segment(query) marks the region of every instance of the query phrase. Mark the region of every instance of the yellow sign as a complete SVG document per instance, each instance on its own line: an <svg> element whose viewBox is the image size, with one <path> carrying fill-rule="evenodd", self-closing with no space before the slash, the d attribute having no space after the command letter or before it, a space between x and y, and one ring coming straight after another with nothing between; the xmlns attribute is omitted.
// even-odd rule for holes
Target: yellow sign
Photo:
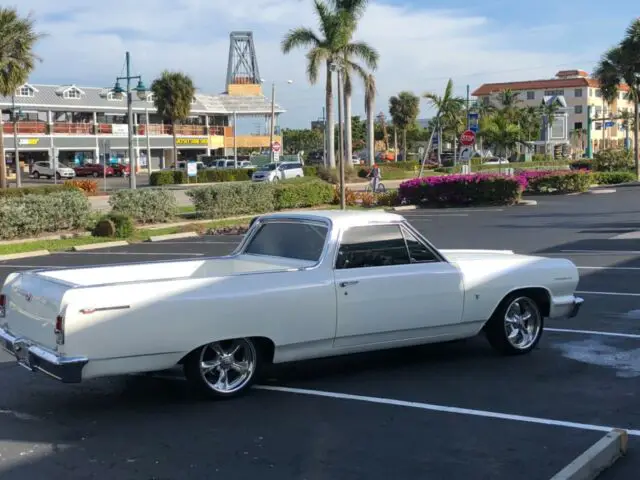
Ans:
<svg viewBox="0 0 640 480"><path fill-rule="evenodd" d="M208 142L209 148L213 149L224 148L224 136L215 136L213 135L209 137L209 144Z"/></svg>
<svg viewBox="0 0 640 480"><path fill-rule="evenodd" d="M24 139L18 139L18 142L19 146L30 145L37 145L39 142L39 138L30 138Z"/></svg>
<svg viewBox="0 0 640 480"><path fill-rule="evenodd" d="M176 145L187 145L208 146L209 142L208 138L177 138L176 141Z"/></svg>

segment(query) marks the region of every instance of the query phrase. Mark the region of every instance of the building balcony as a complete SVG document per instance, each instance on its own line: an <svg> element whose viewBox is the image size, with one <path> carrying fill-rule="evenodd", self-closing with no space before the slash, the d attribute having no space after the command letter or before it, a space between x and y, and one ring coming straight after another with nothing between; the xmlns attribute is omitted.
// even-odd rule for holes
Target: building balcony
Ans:
<svg viewBox="0 0 640 480"><path fill-rule="evenodd" d="M54 122L51 127L51 133L56 134L63 134L72 135L76 134L85 135L92 135L94 132L94 125L91 123L82 123L60 122Z"/></svg>
<svg viewBox="0 0 640 480"><path fill-rule="evenodd" d="M202 125L175 125L174 127L177 135L182 136L200 136L207 135L206 127Z"/></svg>
<svg viewBox="0 0 640 480"><path fill-rule="evenodd" d="M43 135L47 134L47 124L43 122L26 122L18 121L16 124L18 134L23 135ZM8 122L3 124L3 133L6 135L10 135L14 133L13 126L13 122Z"/></svg>
<svg viewBox="0 0 640 480"><path fill-rule="evenodd" d="M170 135L172 134L170 125L154 124L148 124L148 131L149 135ZM147 125L143 124L137 126L137 131L138 135L147 135Z"/></svg>
<svg viewBox="0 0 640 480"><path fill-rule="evenodd" d="M217 136L232 137L233 135L233 127L227 126L212 126L210 127L209 128L209 135L213 136Z"/></svg>

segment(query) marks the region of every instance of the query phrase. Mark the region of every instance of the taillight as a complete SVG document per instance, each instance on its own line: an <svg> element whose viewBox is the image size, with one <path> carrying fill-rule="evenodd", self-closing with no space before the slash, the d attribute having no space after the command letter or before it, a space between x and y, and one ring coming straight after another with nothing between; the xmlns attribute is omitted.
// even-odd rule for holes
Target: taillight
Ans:
<svg viewBox="0 0 640 480"><path fill-rule="evenodd" d="M0 294L0 317L5 317L6 315L6 295L4 294Z"/></svg>
<svg viewBox="0 0 640 480"><path fill-rule="evenodd" d="M58 315L56 318L55 324L54 333L56 337L56 344L61 345L65 344L64 343L64 318L62 315Z"/></svg>

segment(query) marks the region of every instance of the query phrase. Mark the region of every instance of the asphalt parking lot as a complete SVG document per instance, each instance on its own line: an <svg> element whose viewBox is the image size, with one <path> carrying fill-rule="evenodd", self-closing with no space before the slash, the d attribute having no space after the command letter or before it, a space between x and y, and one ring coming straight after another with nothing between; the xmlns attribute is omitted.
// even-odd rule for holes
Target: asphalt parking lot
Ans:
<svg viewBox="0 0 640 480"><path fill-rule="evenodd" d="M616 194L540 198L538 207L496 208L405 212L405 216L440 248L493 248L569 258L580 268L579 295L586 299L578 318L551 322L536 352L516 359L497 356L482 337L459 342L302 363L275 368L251 395L228 402L205 402L192 397L178 378L141 376L95 380L82 385L62 385L17 367L9 356L0 356L0 478L97 479L263 478L268 479L383 479L394 478L549 479L613 427L630 429L630 454L599 478L608 479L635 478L640 467L640 410L637 406L640 383L640 238L623 238L640 229L640 188L619 188ZM42 266L65 266L173 259L225 254L231 251L240 237L203 237L87 252L63 253L37 258L0 262L0 281L11 271Z"/></svg>

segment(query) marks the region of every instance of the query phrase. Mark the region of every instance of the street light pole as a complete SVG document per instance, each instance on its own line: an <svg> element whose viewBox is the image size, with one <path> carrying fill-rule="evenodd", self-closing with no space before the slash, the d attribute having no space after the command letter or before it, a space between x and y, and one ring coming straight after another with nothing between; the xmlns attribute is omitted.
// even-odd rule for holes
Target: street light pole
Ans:
<svg viewBox="0 0 640 480"><path fill-rule="evenodd" d="M338 101L338 114L339 136L339 140L340 148L338 149L339 170L340 196L340 208L345 211L346 207L346 194L344 156L344 137L342 121L342 109L343 83L341 71L342 71L342 66L332 62L330 65L330 71L337 71ZM333 135L335 132L329 132L329 135Z"/></svg>
<svg viewBox="0 0 640 480"><path fill-rule="evenodd" d="M140 75L132 76L130 66L130 53L127 51L125 55L126 59L126 77L117 77L113 92L119 95L126 93L127 97L128 151L130 162L130 189L136 189L136 180L137 160L134 153L133 142L133 111L132 107L133 97L132 98L133 91L137 92L139 98L143 100L146 96L146 88L143 83ZM133 89L131 87L131 80L138 80L137 86ZM126 80L126 90L121 87L119 81Z"/></svg>
<svg viewBox="0 0 640 480"><path fill-rule="evenodd" d="M17 123L17 119L20 113L16 110L15 103L15 92L12 96L12 108L13 124L14 146L15 157L16 167L16 187L19 188L21 187L21 177L19 155L18 134Z"/></svg>
<svg viewBox="0 0 640 480"><path fill-rule="evenodd" d="M272 82L271 101L271 109L270 132L270 163L274 163L274 156L273 145L275 114L275 82Z"/></svg>

